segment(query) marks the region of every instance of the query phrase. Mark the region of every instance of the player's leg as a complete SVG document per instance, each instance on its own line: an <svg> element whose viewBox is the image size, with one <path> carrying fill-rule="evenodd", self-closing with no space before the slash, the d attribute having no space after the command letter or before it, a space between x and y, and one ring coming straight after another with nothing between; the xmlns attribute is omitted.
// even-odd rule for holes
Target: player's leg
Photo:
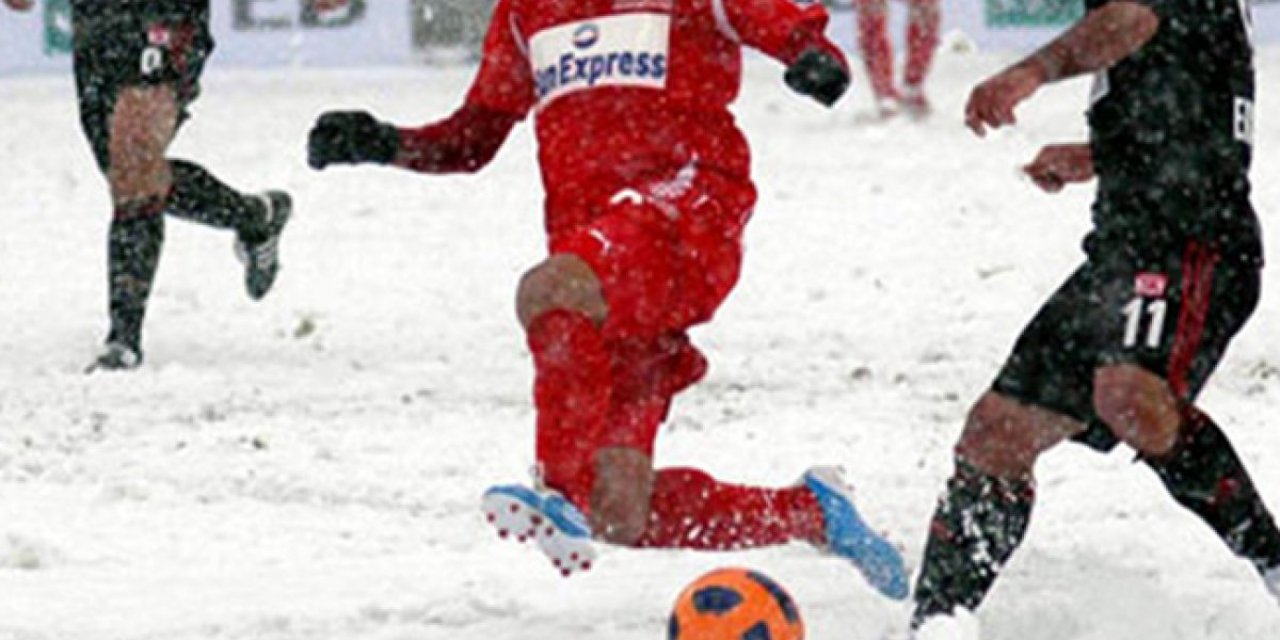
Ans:
<svg viewBox="0 0 1280 640"><path fill-rule="evenodd" d="M894 85L894 54L888 28L888 0L857 0L856 7L859 50L867 70L868 76L877 106L885 116L897 109L898 92Z"/></svg>
<svg viewBox="0 0 1280 640"><path fill-rule="evenodd" d="M1187 408L1177 443L1165 455L1144 457L1144 461L1156 472L1173 498L1184 507L1194 513L1209 525L1235 555L1251 563L1263 577L1272 593L1280 599L1280 530L1230 441L1210 417L1193 408Z"/></svg>
<svg viewBox="0 0 1280 640"><path fill-rule="evenodd" d="M483 510L500 535L534 539L565 576L589 567L594 554L589 544L594 531L614 538L644 516L644 507L634 510L602 506L591 524L582 513L591 512L601 436L610 407L613 386L612 363L603 328L612 311L599 274L619 275L617 265L631 262L635 251L644 251L653 244L645 224L631 218L629 209L617 209L586 227L565 232L553 239L552 256L526 273L517 289L517 315L524 329L535 367L536 453L540 486L532 490L516 485L496 486L485 492ZM647 487L652 470L645 467L625 485L629 494L647 504ZM607 473L614 478L629 470L605 453ZM642 283L633 278L619 281L637 287L660 285L662 273Z"/></svg>
<svg viewBox="0 0 1280 640"><path fill-rule="evenodd" d="M525 274L520 283L517 295L517 313L526 333L527 343L534 360L535 380L534 399L537 412L536 453L542 481L577 505L588 505L591 492L593 456L608 406L610 391L609 358L600 328L608 312L599 281L589 265L573 253L557 253Z"/></svg>
<svg viewBox="0 0 1280 640"><path fill-rule="evenodd" d="M699 380L706 371L705 361L683 333L672 333L653 338L612 339L609 344L612 360L612 390L610 406L601 437L590 509L597 533L610 542L631 546L723 550L783 543L798 539L820 544L823 540L822 512L813 493L803 485L774 489L720 483L701 470L684 468L654 469L651 450L658 428L667 415L674 394Z"/></svg>
<svg viewBox="0 0 1280 640"><path fill-rule="evenodd" d="M245 284L247 293L255 300L264 297L272 286L279 269L278 252L279 238L292 213L292 200L284 191L270 191L260 194L243 193L222 182L201 165L187 160L171 159L172 190L169 194L167 212L176 217L236 233L236 253L245 266ZM161 49L165 63L164 72L174 87L185 118L185 109L200 94L199 80L213 43L206 24L182 23L161 25L164 35L159 38L165 45Z"/></svg>
<svg viewBox="0 0 1280 640"><path fill-rule="evenodd" d="M1005 563L1020 544L1028 526L1035 499L1034 463L1041 454L1084 428L1081 422L990 390L973 406L955 453L955 470L931 520L925 552L914 594L916 605L913 623L918 625L932 615L952 613L957 607L972 610L984 599Z"/></svg>
<svg viewBox="0 0 1280 640"><path fill-rule="evenodd" d="M1280 531L1226 435L1210 417L1195 407L1193 402L1230 343L1256 307L1260 287L1257 266L1221 256L1217 250L1193 242L1162 271L1143 272L1144 289L1132 296L1125 307L1141 320L1129 322L1121 347L1107 358L1117 363L1100 368L1095 378L1095 405L1099 416L1119 438L1140 452L1144 461L1157 473L1174 499L1205 521L1236 555L1247 560L1264 575L1280 566Z"/></svg>
<svg viewBox="0 0 1280 640"><path fill-rule="evenodd" d="M738 229L755 202L752 188L702 175L678 197L657 197L658 220L674 220L675 243L668 244L673 272L662 279L663 288L645 295L609 296L611 317L605 328L613 360L611 408L601 437L591 509L597 527L625 525L605 535L612 542L631 546L723 550L774 545L794 541L807 541L853 561L875 587L893 597L905 597L907 586L902 560L896 549L862 521L839 474L823 470L812 471L797 485L777 488L739 485L720 481L700 470L687 468L653 469L652 444L674 395L703 377L707 365L682 329L709 320L737 282L741 257ZM653 268L637 262L627 266L620 274L644 273ZM627 285L606 276L605 291ZM655 188L654 193L669 194L668 188Z"/></svg>
<svg viewBox="0 0 1280 640"><path fill-rule="evenodd" d="M938 46L941 15L939 0L909 0L907 36L907 54L903 95L904 106L915 114L923 115L928 113L930 106L924 90L924 84Z"/></svg>
<svg viewBox="0 0 1280 640"><path fill-rule="evenodd" d="M172 165L165 155L184 113L186 103L196 95L198 75L211 43L203 26L141 14L115 16L110 23L77 23L75 68L82 124L96 159L109 184L114 213L108 240L108 279L111 325L105 349L93 366L97 368L132 368L141 362L141 329L163 242L163 212L175 210L175 195L190 192L187 167ZM255 205L261 213L263 206L259 201Z"/></svg>
<svg viewBox="0 0 1280 640"><path fill-rule="evenodd" d="M821 510L811 492L802 486L774 489L725 484L696 469L655 469L651 455L654 439L675 394L703 377L707 363L683 332L686 327L708 320L736 284L741 257L736 208L750 208L755 199L748 185L720 184L704 175L671 198L672 189L658 188L635 194L628 217L652 221L650 236L633 235L632 246L648 245L647 250L613 256L612 260L591 259L601 270L611 306L606 329L611 360L612 393L605 428L600 437L590 511L598 535L611 542L631 546L727 549L776 544L798 539L821 541Z"/></svg>
<svg viewBox="0 0 1280 640"><path fill-rule="evenodd" d="M953 613L956 608L973 609L986 597L1001 569L1023 540L1035 500L1034 465L1040 454L1081 431L1091 410L1092 349L1086 339L1089 329L1074 316L1085 305L1093 286L1088 264L1071 277L1047 302L1022 333L993 385L972 407L955 451L955 470L932 518L922 564L914 592L916 606L912 625L919 626L932 616ZM1077 349L1061 349L1067 342L1077 345Z"/></svg>
<svg viewBox="0 0 1280 640"><path fill-rule="evenodd" d="M125 169L122 173L163 177L165 213L193 222L236 232L242 255L269 242L279 234L288 218L291 208L290 198L282 192L269 192L261 195L242 193L223 183L202 166L187 160L148 156L148 166ZM207 25L159 16L144 19L135 30L145 34L146 44L139 56L140 75L125 78L125 83L133 91L163 91L165 105L177 109L166 121L172 124L160 153L165 153L177 127L187 116L187 109L200 93L199 81L206 61L214 46ZM256 265L257 269L271 273L248 273L246 284L252 297L261 298L274 276L275 263L273 257L268 265ZM111 172L115 172L116 162L113 157ZM113 130L110 136L114 142L117 133Z"/></svg>
<svg viewBox="0 0 1280 640"><path fill-rule="evenodd" d="M141 328L163 241L164 222L162 216L173 179L164 155L178 124L180 110L174 85L160 74L164 67L155 47L148 40L146 16L123 13L108 23L85 22L77 15L74 63L82 125L96 160L108 182L114 212L108 235L108 278L110 326L106 347L93 367L130 368L141 363Z"/></svg>
<svg viewBox="0 0 1280 640"><path fill-rule="evenodd" d="M108 235L108 278L110 326L105 348L94 366L118 369L133 367L141 363L141 330L164 239L163 209L172 178L163 155L176 127L178 109L169 86L127 87L119 91L107 123L106 170L113 206L113 214Z"/></svg>

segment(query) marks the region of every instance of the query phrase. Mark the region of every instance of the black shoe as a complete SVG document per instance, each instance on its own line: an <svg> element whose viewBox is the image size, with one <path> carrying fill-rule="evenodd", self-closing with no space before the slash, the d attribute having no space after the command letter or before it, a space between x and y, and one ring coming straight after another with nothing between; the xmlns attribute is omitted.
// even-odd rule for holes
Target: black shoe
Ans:
<svg viewBox="0 0 1280 640"><path fill-rule="evenodd" d="M135 369L142 364L143 357L139 348L120 342L112 341L106 343L100 353L86 369L85 373L92 373L100 370L113 371L125 371Z"/></svg>
<svg viewBox="0 0 1280 640"><path fill-rule="evenodd" d="M267 205L266 209L265 236L259 240L248 240L238 235L236 242L236 254L245 267L245 284L248 295L256 301L262 298L270 291L280 268L278 254L280 237L292 213L292 204L291 197L283 191L268 191L261 196Z"/></svg>

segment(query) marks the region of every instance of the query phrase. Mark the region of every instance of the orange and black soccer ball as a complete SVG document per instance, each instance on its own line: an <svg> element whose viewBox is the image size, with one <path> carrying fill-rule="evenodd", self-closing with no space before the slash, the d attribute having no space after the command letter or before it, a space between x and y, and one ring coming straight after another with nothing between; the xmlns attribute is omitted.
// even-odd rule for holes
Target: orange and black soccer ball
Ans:
<svg viewBox="0 0 1280 640"><path fill-rule="evenodd" d="M726 568L713 571L702 576L688 586L679 594L668 624L668 640L802 640L804 636L803 624L794 601L784 589L771 579L757 572L739 568Z"/></svg>

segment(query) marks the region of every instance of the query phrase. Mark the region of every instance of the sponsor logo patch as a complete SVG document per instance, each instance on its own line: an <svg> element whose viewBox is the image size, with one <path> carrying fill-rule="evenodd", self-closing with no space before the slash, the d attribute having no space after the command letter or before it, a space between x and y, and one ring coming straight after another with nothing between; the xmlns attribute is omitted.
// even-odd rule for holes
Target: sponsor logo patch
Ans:
<svg viewBox="0 0 1280 640"><path fill-rule="evenodd" d="M592 23L588 23L578 27L575 31L573 41L574 46L579 49L588 49L595 45L599 40L600 34L599 27Z"/></svg>
<svg viewBox="0 0 1280 640"><path fill-rule="evenodd" d="M668 70L670 15L663 13L631 13L560 25L535 33L530 40L530 56L540 108L568 93L605 86L665 89Z"/></svg>
<svg viewBox="0 0 1280 640"><path fill-rule="evenodd" d="M1167 289L1168 279L1167 275L1160 273L1145 272L1136 274L1135 281L1135 293L1140 296L1145 297L1163 297Z"/></svg>
<svg viewBox="0 0 1280 640"><path fill-rule="evenodd" d="M171 41L171 33L169 28L163 25L156 24L149 27L147 32L148 42L151 46L168 47Z"/></svg>

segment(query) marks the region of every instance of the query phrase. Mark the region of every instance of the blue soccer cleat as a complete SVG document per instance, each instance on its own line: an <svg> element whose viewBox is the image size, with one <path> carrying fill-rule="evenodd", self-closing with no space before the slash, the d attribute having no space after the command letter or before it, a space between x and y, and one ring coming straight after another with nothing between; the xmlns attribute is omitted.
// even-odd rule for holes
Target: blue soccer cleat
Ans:
<svg viewBox="0 0 1280 640"><path fill-rule="evenodd" d="M500 485L489 488L482 497L482 509L488 521L497 531L501 539L513 538L522 543L531 539L536 541L540 549L566 578L577 572L589 570L596 557L591 531L584 515L571 503L552 490L539 491L520 485Z"/></svg>
<svg viewBox="0 0 1280 640"><path fill-rule="evenodd" d="M907 573L900 553L888 540L871 530L860 516L852 500L851 489L843 482L839 469L823 467L809 470L804 475L804 483L816 496L824 514L827 550L850 560L871 585L887 597L897 600L905 599L909 592Z"/></svg>

